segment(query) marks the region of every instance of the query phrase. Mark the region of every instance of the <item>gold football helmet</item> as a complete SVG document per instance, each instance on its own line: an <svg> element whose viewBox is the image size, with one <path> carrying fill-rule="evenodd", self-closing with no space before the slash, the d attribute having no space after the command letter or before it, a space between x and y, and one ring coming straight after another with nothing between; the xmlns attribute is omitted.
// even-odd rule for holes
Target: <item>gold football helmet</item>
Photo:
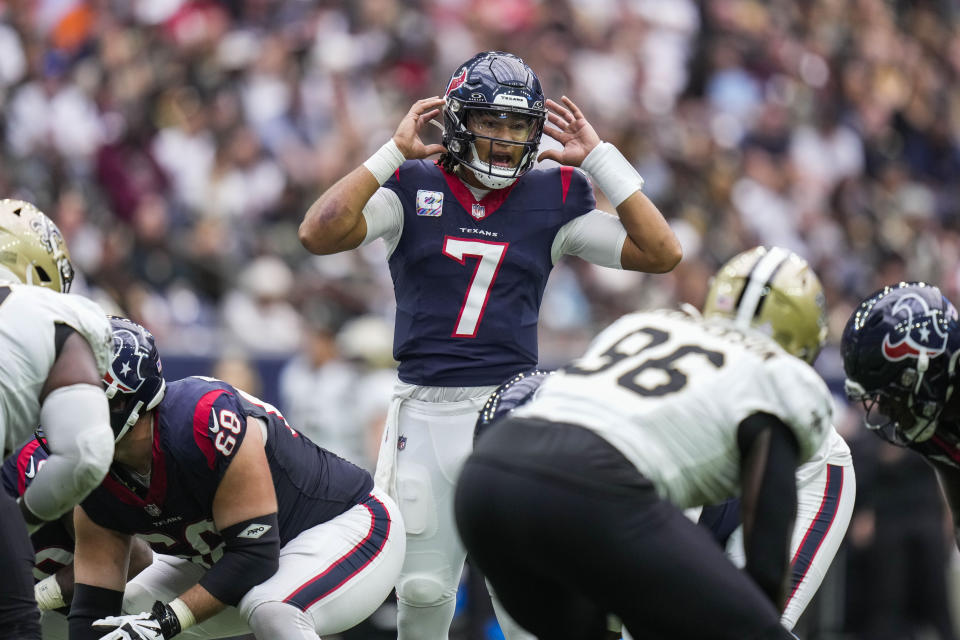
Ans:
<svg viewBox="0 0 960 640"><path fill-rule="evenodd" d="M771 336L784 350L812 364L825 343L827 332L827 324L824 293L819 279L804 259L789 250L778 247L769 248L761 246L738 254L721 267L712 280L704 308L704 315L731 318L738 326L756 328Z"/></svg>
<svg viewBox="0 0 960 640"><path fill-rule="evenodd" d="M53 221L33 205L22 200L4 199L0 201L0 270L8 271L22 283L41 286L60 292L68 292L73 278L74 272L63 236Z"/></svg>

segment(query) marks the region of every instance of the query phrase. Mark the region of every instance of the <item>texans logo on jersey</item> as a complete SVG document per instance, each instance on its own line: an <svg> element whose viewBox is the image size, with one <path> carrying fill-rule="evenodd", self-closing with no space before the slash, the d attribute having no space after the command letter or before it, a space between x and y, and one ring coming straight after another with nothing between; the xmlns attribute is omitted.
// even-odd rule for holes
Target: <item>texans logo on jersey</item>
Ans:
<svg viewBox="0 0 960 640"><path fill-rule="evenodd" d="M884 336L882 351L886 360L895 361L919 357L922 352L932 358L943 353L946 349L948 336L945 325L950 320L956 320L957 310L951 304L947 309L947 318L941 317L939 310L931 310L925 300L916 294L908 294L899 299L890 313L901 320Z"/></svg>

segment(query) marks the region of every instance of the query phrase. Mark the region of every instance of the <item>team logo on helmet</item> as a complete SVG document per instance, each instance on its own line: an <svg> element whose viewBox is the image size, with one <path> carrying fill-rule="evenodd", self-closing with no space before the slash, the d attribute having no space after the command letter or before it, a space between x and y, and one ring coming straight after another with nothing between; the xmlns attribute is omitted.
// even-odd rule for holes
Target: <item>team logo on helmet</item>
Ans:
<svg viewBox="0 0 960 640"><path fill-rule="evenodd" d="M140 364L143 359L149 357L149 347L142 343L139 335L132 331L125 329L115 329L113 333L113 341L114 355L109 369L103 378L108 384L116 386L117 390L123 393L133 393L139 389L144 381L140 374ZM125 358L121 357L125 346L135 345L132 356Z"/></svg>
<svg viewBox="0 0 960 640"><path fill-rule="evenodd" d="M450 82L445 93L447 95L461 86L465 82L467 75L467 69L465 66L460 72L460 73L451 78Z"/></svg>
<svg viewBox="0 0 960 640"><path fill-rule="evenodd" d="M908 358L917 358L923 353L932 358L946 352L948 336L943 325L944 320L937 316L942 312L930 308L926 300L914 293L908 293L900 298L892 308L891 313L894 317L901 319L883 338L882 351L885 358L891 361L898 361ZM957 311L950 305L947 310L948 315L955 316Z"/></svg>
<svg viewBox="0 0 960 640"><path fill-rule="evenodd" d="M30 221L31 228L36 234L39 240L56 265L62 279L68 288L73 279L73 269L64 249L66 243L61 233L52 220L42 215L33 217Z"/></svg>

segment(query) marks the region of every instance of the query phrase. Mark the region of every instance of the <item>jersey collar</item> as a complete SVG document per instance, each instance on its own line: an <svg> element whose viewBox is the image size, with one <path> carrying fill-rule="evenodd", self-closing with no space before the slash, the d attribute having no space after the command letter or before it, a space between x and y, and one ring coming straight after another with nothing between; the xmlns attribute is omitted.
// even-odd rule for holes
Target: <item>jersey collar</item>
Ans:
<svg viewBox="0 0 960 640"><path fill-rule="evenodd" d="M150 484L145 497L141 498L137 493L129 488L111 473L104 478L104 486L116 497L124 503L145 508L152 516L151 504L155 510L163 505L167 486L166 478L165 457L160 444L159 423L158 411L153 411L153 433L151 471Z"/></svg>
<svg viewBox="0 0 960 640"><path fill-rule="evenodd" d="M491 215L499 208L522 177L506 188L490 190L482 199L476 200L467 185L457 176L440 167L444 177L452 193L462 208L476 220L483 220Z"/></svg>

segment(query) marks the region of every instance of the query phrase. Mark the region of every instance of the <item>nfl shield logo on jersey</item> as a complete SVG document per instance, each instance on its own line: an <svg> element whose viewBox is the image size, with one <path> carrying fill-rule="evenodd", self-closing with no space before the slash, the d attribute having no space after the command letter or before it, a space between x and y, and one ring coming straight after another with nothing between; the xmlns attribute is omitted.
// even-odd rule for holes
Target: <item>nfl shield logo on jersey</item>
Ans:
<svg viewBox="0 0 960 640"><path fill-rule="evenodd" d="M416 204L416 212L418 216L423 216L438 217L442 214L443 193L435 191L422 190L418 190Z"/></svg>
<svg viewBox="0 0 960 640"><path fill-rule="evenodd" d="M485 206L477 203L472 204L471 214L475 219L480 220L485 218L486 214L485 210Z"/></svg>

